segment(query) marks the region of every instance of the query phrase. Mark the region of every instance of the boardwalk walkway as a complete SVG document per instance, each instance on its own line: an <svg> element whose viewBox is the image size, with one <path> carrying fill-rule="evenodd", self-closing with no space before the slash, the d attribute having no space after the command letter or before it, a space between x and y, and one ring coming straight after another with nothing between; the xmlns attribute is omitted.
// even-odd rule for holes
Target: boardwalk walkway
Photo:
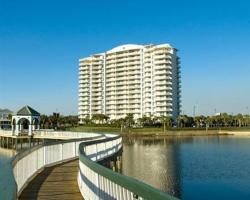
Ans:
<svg viewBox="0 0 250 200"><path fill-rule="evenodd" d="M43 171L36 177L32 180L22 193L19 199L22 200L37 200L35 199L42 200L81 200L83 199L79 190L77 182L77 177L79 162L78 160L74 160L66 163L47 168Z"/></svg>

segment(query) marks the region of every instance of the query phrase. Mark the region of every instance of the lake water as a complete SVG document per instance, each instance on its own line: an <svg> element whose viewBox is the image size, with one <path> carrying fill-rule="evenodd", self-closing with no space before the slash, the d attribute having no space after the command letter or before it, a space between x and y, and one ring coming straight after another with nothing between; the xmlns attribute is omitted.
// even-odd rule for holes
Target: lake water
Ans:
<svg viewBox="0 0 250 200"><path fill-rule="evenodd" d="M11 158L15 155L15 151L7 149L0 148L0 170L1 168L1 167L7 163L9 161L10 161Z"/></svg>
<svg viewBox="0 0 250 200"><path fill-rule="evenodd" d="M185 200L204 200L219 199L221 200L250 199L250 138L240 138L227 136L219 137L196 137L157 139L152 139L140 138L134 139L128 138L124 140L122 160L122 173L129 176L134 177L159 189Z"/></svg>
<svg viewBox="0 0 250 200"><path fill-rule="evenodd" d="M11 159L15 154L15 151L11 150L7 150L7 149L0 148L0 199L2 199L5 195L1 193L4 191L6 192L6 187L11 188L13 187L8 187L13 184L13 183L10 178L12 174Z"/></svg>

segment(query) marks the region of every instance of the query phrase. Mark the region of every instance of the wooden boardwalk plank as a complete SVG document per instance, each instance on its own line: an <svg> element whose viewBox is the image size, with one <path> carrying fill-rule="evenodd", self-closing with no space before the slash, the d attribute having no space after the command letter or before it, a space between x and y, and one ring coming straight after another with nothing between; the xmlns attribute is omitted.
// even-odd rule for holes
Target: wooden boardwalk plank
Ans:
<svg viewBox="0 0 250 200"><path fill-rule="evenodd" d="M44 170L35 177L24 190L21 195L19 199L22 200L77 200L81 200L83 199L78 187L77 181L77 177L79 161L75 160L65 163L61 164L51 167L49 167Z"/></svg>

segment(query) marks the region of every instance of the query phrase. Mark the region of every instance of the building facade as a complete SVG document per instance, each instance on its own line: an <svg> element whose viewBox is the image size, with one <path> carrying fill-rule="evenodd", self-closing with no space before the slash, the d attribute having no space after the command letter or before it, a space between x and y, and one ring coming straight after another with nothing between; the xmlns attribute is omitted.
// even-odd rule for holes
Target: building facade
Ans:
<svg viewBox="0 0 250 200"><path fill-rule="evenodd" d="M180 96L181 89L180 64L179 58L177 55L177 50L168 44L154 45L129 45L119 46L104 53L98 54L85 58L79 59L79 102L78 106L80 123L83 123L83 118L90 117L94 114L103 114L107 115L112 119L124 118L128 113L132 113L135 119L141 118L143 115L150 116L170 116L175 118L179 115L181 103Z"/></svg>
<svg viewBox="0 0 250 200"><path fill-rule="evenodd" d="M11 129L11 119L10 121L11 115L14 113L8 109L0 109L0 129Z"/></svg>

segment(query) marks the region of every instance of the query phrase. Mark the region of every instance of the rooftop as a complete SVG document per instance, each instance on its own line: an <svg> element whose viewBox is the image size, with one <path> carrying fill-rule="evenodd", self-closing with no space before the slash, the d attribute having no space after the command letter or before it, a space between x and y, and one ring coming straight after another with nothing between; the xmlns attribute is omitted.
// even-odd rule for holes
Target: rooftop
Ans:
<svg viewBox="0 0 250 200"><path fill-rule="evenodd" d="M40 113L35 110L29 106L27 105L25 106L19 110L16 114L17 115L32 116L40 116Z"/></svg>
<svg viewBox="0 0 250 200"><path fill-rule="evenodd" d="M129 44L124 45L118 46L108 51L107 52L107 53L111 53L121 51L130 50L135 49L139 49L143 48L143 45Z"/></svg>
<svg viewBox="0 0 250 200"><path fill-rule="evenodd" d="M12 111L8 109L0 109L0 113L8 114L12 114Z"/></svg>

